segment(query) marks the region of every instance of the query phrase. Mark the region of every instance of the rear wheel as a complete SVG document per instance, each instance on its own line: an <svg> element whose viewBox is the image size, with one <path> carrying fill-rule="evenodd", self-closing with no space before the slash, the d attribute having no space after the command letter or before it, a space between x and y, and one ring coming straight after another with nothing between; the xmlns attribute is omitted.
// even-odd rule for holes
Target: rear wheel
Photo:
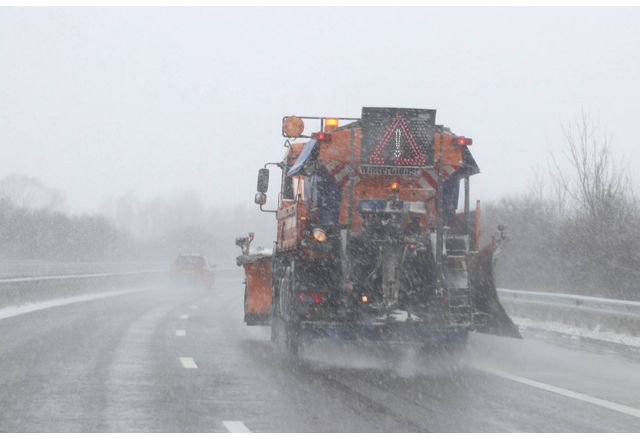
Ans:
<svg viewBox="0 0 640 439"><path fill-rule="evenodd" d="M296 306L296 297L295 292L296 286L295 263L292 264L287 271L287 282L283 283L283 288L281 291L283 298L288 305L288 319L286 323L286 343L288 352L293 355L297 355L300 349L302 341L302 336L301 325L296 315L297 311Z"/></svg>
<svg viewBox="0 0 640 439"><path fill-rule="evenodd" d="M281 267L277 269L278 265L274 263L273 277L276 281L272 283L273 292L272 295L271 329L271 342L277 343L281 340L284 329L284 322L281 315L281 306L280 302L281 298L281 292L283 288L284 278Z"/></svg>
<svg viewBox="0 0 640 439"><path fill-rule="evenodd" d="M284 323L278 311L277 302L274 300L272 303L271 326L271 340L273 343L277 343L282 339L283 323Z"/></svg>
<svg viewBox="0 0 640 439"><path fill-rule="evenodd" d="M281 329L280 330L281 324L281 319L274 314L272 314L271 319L271 331L270 338L273 343L278 343L281 337L280 333Z"/></svg>
<svg viewBox="0 0 640 439"><path fill-rule="evenodd" d="M247 308L248 294L248 288L245 281L244 299L244 301L243 301L245 313L246 313Z"/></svg>
<svg viewBox="0 0 640 439"><path fill-rule="evenodd" d="M288 352L294 355L298 355L302 342L302 337L301 324L294 322L287 322L286 327L286 344Z"/></svg>

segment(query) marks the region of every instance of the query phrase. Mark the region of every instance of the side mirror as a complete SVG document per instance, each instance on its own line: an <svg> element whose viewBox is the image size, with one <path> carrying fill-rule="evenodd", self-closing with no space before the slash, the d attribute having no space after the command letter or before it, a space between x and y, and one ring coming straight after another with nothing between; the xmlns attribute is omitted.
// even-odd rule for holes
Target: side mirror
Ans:
<svg viewBox="0 0 640 439"><path fill-rule="evenodd" d="M267 197L265 193L263 192L259 192L257 193L256 193L254 201L255 201L255 203L262 206L262 205L266 204Z"/></svg>
<svg viewBox="0 0 640 439"><path fill-rule="evenodd" d="M269 170L266 168L259 169L257 184L257 192L261 193L265 193L268 191L269 181ZM260 204L265 204L263 203L257 203Z"/></svg>

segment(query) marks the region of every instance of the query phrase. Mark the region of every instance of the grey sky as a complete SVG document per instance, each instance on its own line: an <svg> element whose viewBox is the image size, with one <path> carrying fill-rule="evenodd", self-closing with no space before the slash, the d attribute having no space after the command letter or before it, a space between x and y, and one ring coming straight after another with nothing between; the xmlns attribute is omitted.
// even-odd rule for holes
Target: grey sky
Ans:
<svg viewBox="0 0 640 439"><path fill-rule="evenodd" d="M560 121L572 121L584 106L613 137L614 149L632 169L640 168L637 120L640 115L640 10L636 8L335 8L0 8L0 177L14 172L39 177L45 184L64 190L74 211L98 210L108 198L134 191L143 200L193 189L208 203L252 202L256 171L264 162L279 159L284 152L279 124L284 114L359 116L362 106L437 108L437 121L475 139L472 148L483 174L475 179L474 196L485 200L526 188L534 166L544 161L550 148L561 144Z"/></svg>

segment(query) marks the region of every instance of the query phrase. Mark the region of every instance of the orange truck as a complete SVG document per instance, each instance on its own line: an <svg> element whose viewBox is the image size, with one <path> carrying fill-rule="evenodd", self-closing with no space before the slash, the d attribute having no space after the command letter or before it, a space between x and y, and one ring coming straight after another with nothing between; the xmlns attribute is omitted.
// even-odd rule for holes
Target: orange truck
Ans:
<svg viewBox="0 0 640 439"><path fill-rule="evenodd" d="M493 279L493 258L497 244L495 240L480 249L480 216L479 201L470 209L470 177L478 173L479 169L470 151L472 140L435 123L436 110L364 107L360 118L310 117L289 116L283 118L282 129L287 151L282 161L266 164L259 172L255 201L262 211L275 214L276 240L273 255L252 258L247 245L238 261L246 271L245 321L271 325L273 341L283 340L290 351L295 354L309 337L336 337L345 340L411 344L422 346L465 346L468 332L472 330L520 338L518 330L499 303ZM281 170L277 203L275 209L266 209L270 165Z"/></svg>

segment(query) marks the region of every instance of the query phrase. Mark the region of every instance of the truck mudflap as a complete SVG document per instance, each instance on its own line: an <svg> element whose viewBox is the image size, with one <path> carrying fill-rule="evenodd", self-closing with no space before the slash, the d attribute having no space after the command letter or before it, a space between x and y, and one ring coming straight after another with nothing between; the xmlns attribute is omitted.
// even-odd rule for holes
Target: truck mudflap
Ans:
<svg viewBox="0 0 640 439"><path fill-rule="evenodd" d="M507 314L504 309L499 300L495 284L493 268L494 264L493 262L496 245L492 243L481 249L475 257L471 259L469 266L469 277L472 294L473 305L476 311L484 314L483 324L476 326L476 331L489 334L522 339L518 328Z"/></svg>

